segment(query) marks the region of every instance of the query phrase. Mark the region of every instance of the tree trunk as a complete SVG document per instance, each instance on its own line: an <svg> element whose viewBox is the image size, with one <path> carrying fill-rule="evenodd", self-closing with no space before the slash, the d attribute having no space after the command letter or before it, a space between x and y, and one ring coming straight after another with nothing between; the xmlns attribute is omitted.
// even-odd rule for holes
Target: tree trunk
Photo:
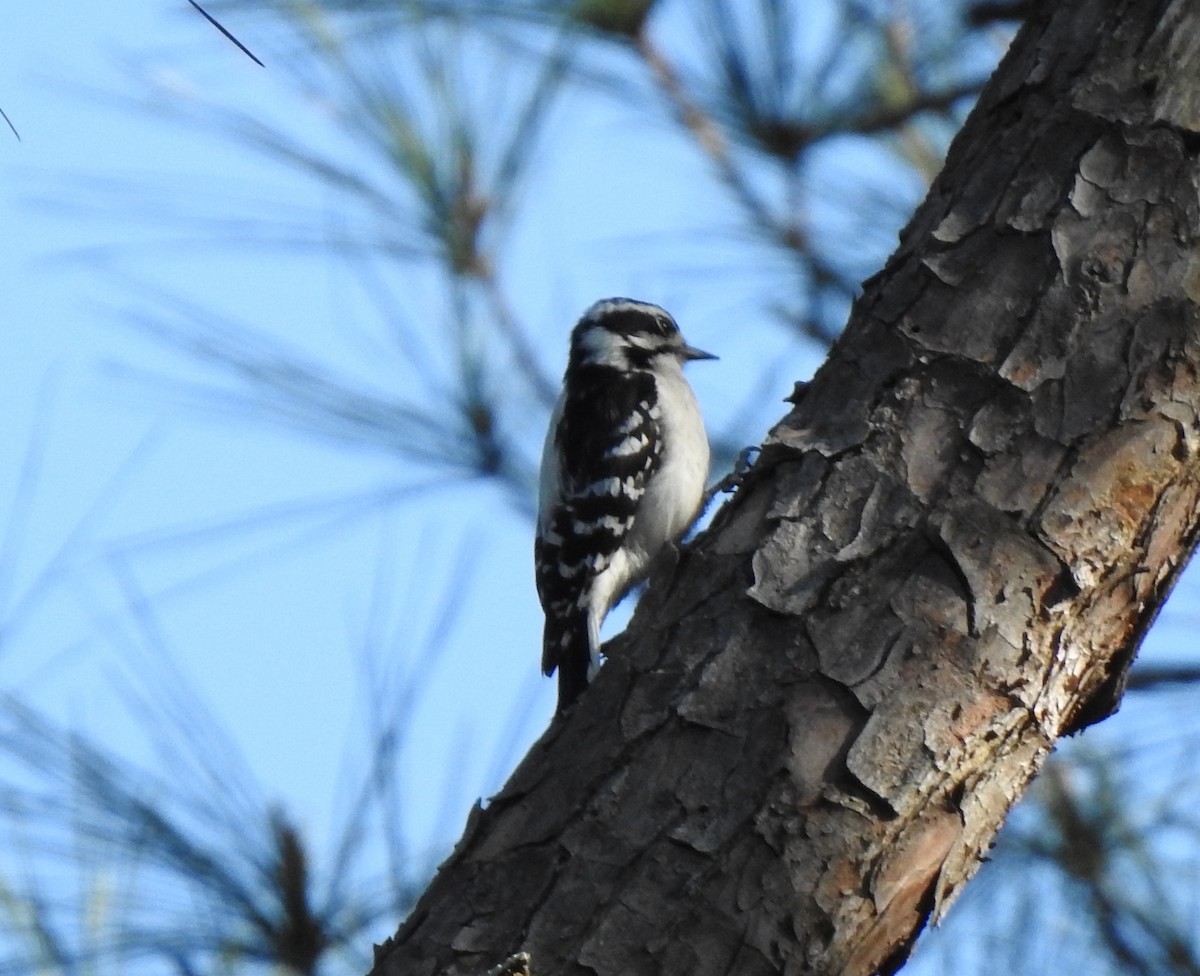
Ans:
<svg viewBox="0 0 1200 976"><path fill-rule="evenodd" d="M575 974L861 974L898 969L923 924L939 916L975 870L1000 824L1058 738L1111 711L1136 647L1191 550L1200 513L1200 3L1078 0L1038 5L952 148L945 167L885 270L868 283L843 337L794 409L778 424L740 492L674 567L663 567L590 692L532 750L501 793L480 811L400 932L378 951L377 975L481 974L519 950L529 951L535 976Z"/></svg>

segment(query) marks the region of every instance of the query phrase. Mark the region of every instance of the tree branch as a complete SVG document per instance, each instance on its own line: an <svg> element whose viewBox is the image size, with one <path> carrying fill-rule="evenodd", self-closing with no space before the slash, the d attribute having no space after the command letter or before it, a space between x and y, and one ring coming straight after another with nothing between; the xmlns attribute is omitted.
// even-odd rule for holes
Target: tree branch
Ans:
<svg viewBox="0 0 1200 976"><path fill-rule="evenodd" d="M887 268L868 284L843 337L792 412L778 424L738 495L672 570L659 572L590 692L540 740L489 807L473 814L461 843L377 962L379 976L473 976L524 950L536 974L867 974L898 969L923 925L946 910L1058 737L1108 710L1141 636L1193 547L1200 518L1200 202L1200 8L1183 0L1152 5L1125 0L1081 0L1039 7L990 83Z"/></svg>

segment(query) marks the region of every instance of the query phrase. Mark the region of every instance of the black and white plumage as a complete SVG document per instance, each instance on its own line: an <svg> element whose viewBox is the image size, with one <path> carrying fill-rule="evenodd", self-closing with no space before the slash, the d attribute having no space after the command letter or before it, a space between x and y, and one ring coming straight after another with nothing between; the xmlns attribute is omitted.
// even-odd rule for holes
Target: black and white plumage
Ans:
<svg viewBox="0 0 1200 976"><path fill-rule="evenodd" d="M700 511L709 467L709 446L697 401L681 370L686 361L717 358L687 345L671 315L657 305L619 297L598 301L588 309L573 330L563 390L552 415L542 457L535 556L537 590L545 613L542 665L544 674L559 673L558 709L560 713L581 694L599 666L599 630L606 613L647 571L662 546L681 537Z"/></svg>

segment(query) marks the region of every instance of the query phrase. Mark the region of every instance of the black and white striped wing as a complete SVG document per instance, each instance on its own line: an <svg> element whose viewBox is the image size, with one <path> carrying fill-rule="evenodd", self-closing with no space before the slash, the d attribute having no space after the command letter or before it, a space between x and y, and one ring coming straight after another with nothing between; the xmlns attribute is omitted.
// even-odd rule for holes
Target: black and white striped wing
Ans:
<svg viewBox="0 0 1200 976"><path fill-rule="evenodd" d="M662 446L654 378L646 372L624 372L598 365L579 369L566 392L554 440L558 462L558 488L552 508L545 514L535 545L538 593L546 615L542 667L546 675L560 669L560 710L586 688L591 652L588 623L595 581L611 567L630 530L649 479L660 463Z"/></svg>

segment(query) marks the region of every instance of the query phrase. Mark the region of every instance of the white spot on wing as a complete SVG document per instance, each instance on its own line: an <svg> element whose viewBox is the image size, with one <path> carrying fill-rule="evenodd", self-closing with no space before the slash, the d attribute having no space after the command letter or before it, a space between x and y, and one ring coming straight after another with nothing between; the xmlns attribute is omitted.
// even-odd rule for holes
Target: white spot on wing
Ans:
<svg viewBox="0 0 1200 976"><path fill-rule="evenodd" d="M650 443L649 437L645 433L629 436L605 452L605 457L622 457L636 454L648 447Z"/></svg>
<svg viewBox="0 0 1200 976"><path fill-rule="evenodd" d="M635 410L623 421L618 426L614 433L619 436L629 434L636 430L643 425L645 419L641 411Z"/></svg>
<svg viewBox="0 0 1200 976"><path fill-rule="evenodd" d="M587 522L577 519L572 521L572 530L575 535L590 535L603 531L611 532L615 534L621 534L627 529L631 519L612 515L605 515Z"/></svg>
<svg viewBox="0 0 1200 976"><path fill-rule="evenodd" d="M615 477L611 477L594 481L586 487L581 495L588 496L608 495L615 496L620 495L621 489L621 480Z"/></svg>

